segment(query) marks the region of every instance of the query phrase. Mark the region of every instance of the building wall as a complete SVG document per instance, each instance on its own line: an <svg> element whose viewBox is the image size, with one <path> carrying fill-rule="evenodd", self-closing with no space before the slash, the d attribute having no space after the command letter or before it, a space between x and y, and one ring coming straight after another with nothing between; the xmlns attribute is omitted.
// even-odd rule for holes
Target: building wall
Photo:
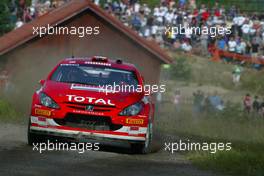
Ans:
<svg viewBox="0 0 264 176"><path fill-rule="evenodd" d="M10 73L10 83L6 94L8 98L13 100L17 105L23 109L26 105L29 109L29 105L33 91L38 87L38 80L45 78L54 66L62 59L67 57L71 57L73 52L75 57L79 57L97 55L107 56L111 58L121 58L126 61L135 64L145 78L146 83L153 84L159 82L160 66L161 62L160 60L123 34L122 34L103 20L95 16L91 11L87 11L61 24L67 26L100 26L100 34L96 36L91 35L91 36L80 38L74 35L50 35L40 38L34 39L4 55L3 58L7 60L7 69Z"/></svg>

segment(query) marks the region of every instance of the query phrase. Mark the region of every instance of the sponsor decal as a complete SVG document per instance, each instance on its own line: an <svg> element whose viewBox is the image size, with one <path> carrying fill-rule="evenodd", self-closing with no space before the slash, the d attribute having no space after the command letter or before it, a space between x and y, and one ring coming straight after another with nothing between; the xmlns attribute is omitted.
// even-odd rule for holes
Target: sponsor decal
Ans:
<svg viewBox="0 0 264 176"><path fill-rule="evenodd" d="M126 124L129 124L140 125L144 123L144 119L138 119L126 118Z"/></svg>
<svg viewBox="0 0 264 176"><path fill-rule="evenodd" d="M85 63L85 64L98 65L107 66L111 66L111 64L110 63L98 62L88 61L86 62Z"/></svg>
<svg viewBox="0 0 264 176"><path fill-rule="evenodd" d="M71 63L67 64L59 64L62 66L79 66L79 64Z"/></svg>
<svg viewBox="0 0 264 176"><path fill-rule="evenodd" d="M77 110L73 110L73 113L77 113L91 115L104 116L105 114L101 112L87 111Z"/></svg>
<svg viewBox="0 0 264 176"><path fill-rule="evenodd" d="M89 105L87 106L86 106L85 110L88 111L93 111L94 107L95 106Z"/></svg>
<svg viewBox="0 0 264 176"><path fill-rule="evenodd" d="M72 90L85 90L94 91L98 91L99 92L101 88L97 86L86 85L76 84L72 84L71 87Z"/></svg>
<svg viewBox="0 0 264 176"><path fill-rule="evenodd" d="M51 111L47 110L40 109L36 108L35 111L36 116L37 115L50 116L51 115Z"/></svg>
<svg viewBox="0 0 264 176"><path fill-rule="evenodd" d="M110 99L105 99L99 98L99 99L92 97L87 97L72 95L65 95L68 97L68 101L73 102L83 103L84 102L92 104L100 104L105 105L114 106L116 105L112 103Z"/></svg>

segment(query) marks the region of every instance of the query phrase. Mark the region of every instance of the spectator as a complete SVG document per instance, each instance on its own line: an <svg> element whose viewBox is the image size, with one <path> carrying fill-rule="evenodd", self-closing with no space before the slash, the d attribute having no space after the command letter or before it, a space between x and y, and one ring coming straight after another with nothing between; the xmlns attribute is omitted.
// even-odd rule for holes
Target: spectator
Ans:
<svg viewBox="0 0 264 176"><path fill-rule="evenodd" d="M264 117L264 99L260 106L261 109L260 110L261 116Z"/></svg>
<svg viewBox="0 0 264 176"><path fill-rule="evenodd" d="M243 35L242 35L245 40L249 41L250 40L250 36L249 33L250 35L250 31L251 29L253 24L251 23L253 22L249 23L249 20L246 20L244 24L243 24L241 28L242 32Z"/></svg>
<svg viewBox="0 0 264 176"><path fill-rule="evenodd" d="M201 34L200 40L202 49L202 54L204 55L208 54L208 40L209 38L207 34ZM203 26L202 29L205 29L206 27L207 26Z"/></svg>
<svg viewBox="0 0 264 176"><path fill-rule="evenodd" d="M244 54L246 49L246 44L243 40L242 38L237 41L236 49L236 53L240 54Z"/></svg>
<svg viewBox="0 0 264 176"><path fill-rule="evenodd" d="M186 0L179 0L179 4L180 8L184 8L186 4Z"/></svg>
<svg viewBox="0 0 264 176"><path fill-rule="evenodd" d="M243 100L244 108L245 112L247 112L249 114L251 112L252 102L250 94L246 94L246 95Z"/></svg>
<svg viewBox="0 0 264 176"><path fill-rule="evenodd" d="M256 58L257 57L258 57L259 48L259 44L258 44L256 39L254 38L251 45L252 47L252 56Z"/></svg>
<svg viewBox="0 0 264 176"><path fill-rule="evenodd" d="M256 114L258 114L260 110L261 106L261 104L258 98L258 96L255 96L254 99L252 106L253 109Z"/></svg>
<svg viewBox="0 0 264 176"><path fill-rule="evenodd" d="M232 36L228 42L228 50L229 52L233 52L233 54L236 50L237 43L236 42Z"/></svg>
<svg viewBox="0 0 264 176"><path fill-rule="evenodd" d="M223 50L227 49L226 48L226 42L222 36L217 42L217 45L218 49Z"/></svg>
<svg viewBox="0 0 264 176"><path fill-rule="evenodd" d="M236 65L234 68L233 73L232 71L233 79L233 83L236 84L240 82L241 73L242 71L240 67Z"/></svg>
<svg viewBox="0 0 264 176"><path fill-rule="evenodd" d="M127 26L131 27L141 36L148 39L157 41L162 46L170 46L174 48L181 42L181 50L187 52L191 52L194 48L198 48L202 50L201 55L208 55L208 51L214 41L209 34L204 33L195 35L188 30L181 30L182 34L175 34L164 36L165 26L171 26L198 27L202 30L209 27L227 27L232 26L232 33L227 35L215 36L222 38L217 41L215 46L222 50L228 50L229 52L250 55L257 57L260 53L264 56L264 48L262 47L264 44L264 18L258 18L258 15L251 15L238 13L238 9L234 6L228 9L223 6L220 7L219 3L217 1L212 9L204 4L199 8L196 7L196 0L178 0L179 4L175 4L175 2L171 0L162 0L161 3L152 9L146 4L141 4L139 0L117 1L107 0L103 5L105 10L110 14L115 16L123 22ZM10 10L12 15L12 19L16 25L16 28L33 19L46 13L50 10L70 0L31 0L31 7L27 7L25 0L11 0ZM99 5L103 1L97 0L93 0L95 4ZM235 40L238 36L240 40ZM166 40L166 45L163 44Z"/></svg>
<svg viewBox="0 0 264 176"><path fill-rule="evenodd" d="M245 55L249 55L247 56L251 55L251 48L252 50L250 42L248 40L246 43Z"/></svg>
<svg viewBox="0 0 264 176"><path fill-rule="evenodd" d="M23 20L25 23L29 22L33 20L33 16L31 16L30 8L25 8L24 11L23 16Z"/></svg>
<svg viewBox="0 0 264 176"><path fill-rule="evenodd" d="M139 14L135 14L132 18L132 23L131 21L133 29L139 32L141 28L141 24L142 24Z"/></svg>
<svg viewBox="0 0 264 176"><path fill-rule="evenodd" d="M203 108L202 110L203 106L204 98L204 93L202 91L198 90L198 91L193 93L193 99L194 97L193 102L193 113L195 114L201 112L202 112Z"/></svg>
<svg viewBox="0 0 264 176"><path fill-rule="evenodd" d="M192 10L196 9L197 5L196 7L196 0L189 0L189 5L191 9Z"/></svg>
<svg viewBox="0 0 264 176"><path fill-rule="evenodd" d="M22 20L20 19L22 18L19 18L15 25L15 28L19 28L20 27L24 24Z"/></svg>
<svg viewBox="0 0 264 176"><path fill-rule="evenodd" d="M222 111L224 108L223 102L219 95L218 94L216 90L214 93L215 94L211 96L210 95L208 99L210 104L213 109L213 110Z"/></svg>
<svg viewBox="0 0 264 176"><path fill-rule="evenodd" d="M173 98L173 102L175 106L177 111L181 110L180 109L180 107L181 95L180 90L176 90Z"/></svg>
<svg viewBox="0 0 264 176"><path fill-rule="evenodd" d="M179 39L175 39L177 40L173 43L173 49L178 50L181 48L181 44Z"/></svg>
<svg viewBox="0 0 264 176"><path fill-rule="evenodd" d="M192 46L191 46L189 41L187 40L186 40L182 43L181 48L182 50L186 52L190 52L192 50Z"/></svg>

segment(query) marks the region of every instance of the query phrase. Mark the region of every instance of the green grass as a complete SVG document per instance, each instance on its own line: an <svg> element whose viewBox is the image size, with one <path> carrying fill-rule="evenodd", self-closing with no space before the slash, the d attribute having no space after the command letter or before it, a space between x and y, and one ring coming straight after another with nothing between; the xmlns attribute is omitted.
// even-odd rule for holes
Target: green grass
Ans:
<svg viewBox="0 0 264 176"><path fill-rule="evenodd" d="M178 136L182 139L188 139L191 141L197 141L210 143L211 142L232 142L232 151L218 152L214 154L207 152L196 151L198 152L191 152L187 154L187 158L191 160L196 165L202 168L235 175L244 175L248 176L259 175L264 175L264 155L263 151L264 145L264 120L258 117L246 116L239 110L234 110L235 113L228 112L228 109L225 113L213 114L202 113L198 115L196 114L192 114L191 105L186 105L187 107L181 109L180 112L175 111L169 103L162 105L159 114L160 118L156 119L159 130L166 134L170 134ZM237 116L233 115L237 113Z"/></svg>
<svg viewBox="0 0 264 176"><path fill-rule="evenodd" d="M212 154L203 152L198 152L189 154L188 157L192 162L204 169L212 169L216 171L219 171L227 173L227 174L238 175L262 176L264 172L264 156L263 152L260 151L256 152L248 151L244 151L233 149L231 151L225 152L217 152L216 154Z"/></svg>
<svg viewBox="0 0 264 176"><path fill-rule="evenodd" d="M20 113L14 109L14 107L7 101L3 99L0 99L0 122L19 122L23 121L24 114L23 116L22 113Z"/></svg>
<svg viewBox="0 0 264 176"><path fill-rule="evenodd" d="M159 106L156 121L158 130L166 134L178 136L183 139L190 139L191 141L212 142L232 142L232 151L218 152L215 155L208 152L191 152L187 153L187 157L196 165L204 169L214 170L225 173L235 175L240 175L253 176L264 175L264 155L263 151L264 145L264 119L257 115L246 115L243 111L242 100L245 93L258 94L259 96L263 95L264 87L262 83L263 79L263 71L258 71L248 68L244 68L240 85L234 86L232 83L232 70L234 66L230 64L208 62L208 59L194 56L187 56L178 52L175 58L175 65L179 58L185 58L187 63L191 68L191 75L188 79L184 80L178 78L170 75L170 71L166 70L162 71L163 83L167 85L167 90L163 97L163 102ZM212 93L217 90L219 95L223 98L227 107L225 111L221 113L211 113L205 112L198 114L192 111L193 106L192 103L193 100L192 93L198 89L203 91L207 94ZM175 106L171 103L174 92L177 89L181 90L182 100L179 110L175 110Z"/></svg>
<svg viewBox="0 0 264 176"><path fill-rule="evenodd" d="M191 71L191 77L183 81L186 85L191 84L195 84L199 86L203 86L206 85L213 86L224 89L231 90L236 94L237 91L241 92L245 92L249 91L253 94L264 94L264 78L262 75L264 74L264 70L258 71L249 67L243 67L241 78L241 83L235 86L232 82L232 72L234 68L234 64L225 64L221 62L216 63L209 60L211 59L195 56L187 56L182 53L174 53L170 54L175 58L175 64L179 60L186 59L185 64L188 64L187 69L190 65ZM170 82L177 85L179 81L182 82L182 80L177 78L178 77L173 76L173 70L171 70L170 77L165 82L167 85L169 81ZM163 70L163 77L166 71L167 70ZM171 68L174 69L174 67ZM179 69L181 68L176 68Z"/></svg>

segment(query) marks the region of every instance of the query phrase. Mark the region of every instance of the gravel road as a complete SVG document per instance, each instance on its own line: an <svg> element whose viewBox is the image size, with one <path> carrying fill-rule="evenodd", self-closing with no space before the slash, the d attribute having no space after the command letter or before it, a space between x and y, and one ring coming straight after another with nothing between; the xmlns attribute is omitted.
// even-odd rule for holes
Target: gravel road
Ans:
<svg viewBox="0 0 264 176"><path fill-rule="evenodd" d="M15 175L24 176L38 175L36 176L52 175L56 175L70 176L74 175L93 176L113 175L132 176L179 176L217 176L220 174L215 174L211 172L200 170L190 164L184 157L184 156L178 153L172 155L162 149L162 147L156 152L146 155L136 155L127 153L125 149L118 147L107 147L101 151L87 151L81 154L75 151L48 151L41 153L32 150L32 147L26 144L26 126L24 125L6 124L0 123L0 175L4 176Z"/></svg>

